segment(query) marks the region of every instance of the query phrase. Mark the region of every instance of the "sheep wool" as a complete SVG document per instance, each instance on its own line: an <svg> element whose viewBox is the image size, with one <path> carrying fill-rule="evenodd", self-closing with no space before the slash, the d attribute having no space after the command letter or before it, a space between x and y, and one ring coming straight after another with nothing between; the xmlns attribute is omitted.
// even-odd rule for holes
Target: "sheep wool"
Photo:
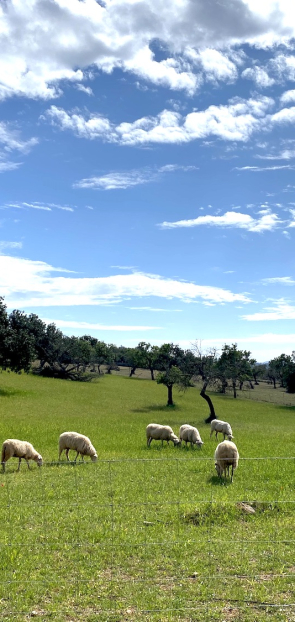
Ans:
<svg viewBox="0 0 295 622"><path fill-rule="evenodd" d="M18 471L20 470L21 459L25 459L29 469L29 460L34 460L38 466L41 466L43 461L41 456L34 448L32 444L27 441L23 441L16 439L8 439L3 442L2 448L2 453L1 460L3 468L3 471L5 471L5 464L10 458L15 457L19 458Z"/></svg>
<svg viewBox="0 0 295 622"><path fill-rule="evenodd" d="M213 432L215 432L216 440L218 435L219 432L223 434L225 441L225 436L227 436L229 441L233 438L232 429L229 423L216 419L215 419L211 421L211 430L210 437L212 436Z"/></svg>
<svg viewBox="0 0 295 622"><path fill-rule="evenodd" d="M195 444L201 447L204 444L202 440L199 432L197 428L192 426L188 424L184 424L180 427L179 434L180 441L185 441L187 447L187 443L189 442L191 443L191 447Z"/></svg>
<svg viewBox="0 0 295 622"><path fill-rule="evenodd" d="M167 425L164 425L152 423L147 426L146 431L147 442L147 446L150 446L152 440L161 440L163 445L163 441L167 441L168 446L170 440L176 445L180 445L181 443L177 436L174 433L171 427Z"/></svg>
<svg viewBox="0 0 295 622"><path fill-rule="evenodd" d="M233 481L233 471L238 467L239 455L238 450L236 446L233 442L229 441L223 441L218 445L216 449L214 458L215 462L215 467L219 477L222 478L223 471L225 474L225 479L227 473L229 477L229 470L231 465L231 481Z"/></svg>
<svg viewBox="0 0 295 622"><path fill-rule="evenodd" d="M74 462L76 462L78 456L81 455L83 461L83 456L89 456L93 462L96 462L98 457L95 449L90 440L87 436L80 434L76 432L65 432L60 435L59 440L59 460L60 460L62 451L66 450L65 451L66 457L69 462L69 450L71 449L77 451L76 456Z"/></svg>

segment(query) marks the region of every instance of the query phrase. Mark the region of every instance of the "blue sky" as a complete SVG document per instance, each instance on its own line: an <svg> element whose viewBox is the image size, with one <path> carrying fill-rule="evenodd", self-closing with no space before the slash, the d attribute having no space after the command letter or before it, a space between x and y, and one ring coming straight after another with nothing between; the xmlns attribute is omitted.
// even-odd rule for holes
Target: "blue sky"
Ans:
<svg viewBox="0 0 295 622"><path fill-rule="evenodd" d="M91 334L106 342L134 346L141 340L156 344L173 341L186 348L199 339L204 349L234 342L261 361L295 350L295 282L294 259L295 219L295 6L288 0L235 0L223 4L215 0L173 0L168 4L153 0L6 0L0 4L0 291L9 309L18 308L57 324L66 334Z"/></svg>

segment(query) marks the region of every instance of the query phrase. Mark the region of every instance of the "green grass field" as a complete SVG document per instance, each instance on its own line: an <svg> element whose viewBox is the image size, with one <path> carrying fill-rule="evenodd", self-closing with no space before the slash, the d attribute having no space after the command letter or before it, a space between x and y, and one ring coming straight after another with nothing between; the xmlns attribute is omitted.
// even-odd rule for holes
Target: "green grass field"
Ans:
<svg viewBox="0 0 295 622"><path fill-rule="evenodd" d="M217 441L209 438L210 428L204 424L208 406L194 387L183 394L175 393L176 407L166 408L166 388L146 379L106 376L89 383L75 383L2 372L0 376L0 441L14 437L29 440L42 455L45 465L40 469L33 463L29 472L24 462L17 474L17 459L11 459L0 477L0 620L22 622L31 618L59 622L130 621L261 621L267 619L288 622L295 620L294 590L295 570L294 532L295 522L295 445L294 406L267 402L213 395L217 415L231 423L241 459L232 484L221 484L215 474L213 456ZM145 426L152 421L171 425L176 433L183 422L197 426L205 443L202 449L163 447L155 442L146 448ZM89 436L98 452L98 463L73 464L57 463L59 433L73 429ZM242 501L252 503L256 514L246 514L239 505Z"/></svg>

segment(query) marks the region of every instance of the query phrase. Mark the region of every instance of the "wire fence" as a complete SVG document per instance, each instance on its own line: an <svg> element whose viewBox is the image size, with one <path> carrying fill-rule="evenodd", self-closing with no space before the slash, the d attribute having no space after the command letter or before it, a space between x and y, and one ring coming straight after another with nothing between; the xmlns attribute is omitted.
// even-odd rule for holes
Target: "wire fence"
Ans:
<svg viewBox="0 0 295 622"><path fill-rule="evenodd" d="M225 620L265 620L266 613L273 620L295 621L295 558L294 554L295 498L294 486L295 458L272 457L241 459L232 484L217 480L212 459L201 457L199 452L187 452L187 457L169 458L107 460L86 464L47 463L40 469L34 466L29 473L23 464L20 473L16 473L16 467L11 460L0 480L1 505L0 510L0 619L21 621L33 617L60 622L142 620Z"/></svg>

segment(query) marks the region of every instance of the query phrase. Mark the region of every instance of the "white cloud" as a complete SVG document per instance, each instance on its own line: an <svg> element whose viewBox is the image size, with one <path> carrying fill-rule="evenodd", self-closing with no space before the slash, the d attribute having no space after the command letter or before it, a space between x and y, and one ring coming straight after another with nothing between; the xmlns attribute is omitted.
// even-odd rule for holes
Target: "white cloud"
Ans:
<svg viewBox="0 0 295 622"><path fill-rule="evenodd" d="M276 170L282 170L287 169L291 170L295 168L295 166L291 165L274 165L276 166L261 167L253 166L235 167L235 170L244 171L260 172Z"/></svg>
<svg viewBox="0 0 295 622"><path fill-rule="evenodd" d="M0 4L0 72L1 78L0 97L4 99L13 95L50 99L60 95L63 81L83 82L85 68L96 66L99 70L109 73L118 68L133 73L139 78L172 89L183 89L189 93L195 92L201 78L193 71L194 65L183 52L191 49L200 54L203 71L209 79L230 81L236 77L235 65L239 60L238 46L246 42L268 48L276 42L286 41L295 35L293 3L285 0L253 2L249 0L237 0L233 3L214 0L208 4L207 0L170 0L168 12L167 6L154 0L108 0L104 2L88 0L8 0ZM292 58L279 54L276 60L277 72L289 77L293 75ZM156 62L150 47L155 40L167 52L167 58ZM217 50L227 50L231 45L234 49L231 55Z"/></svg>
<svg viewBox="0 0 295 622"><path fill-rule="evenodd" d="M291 55L282 54L278 54L275 58L271 60L269 64L276 73L281 80L289 80L294 81L295 77L295 56Z"/></svg>
<svg viewBox="0 0 295 622"><path fill-rule="evenodd" d="M92 87L87 87L84 85L80 83L77 83L76 86L76 88L80 91L85 93L90 96L93 96L94 94L91 88Z"/></svg>
<svg viewBox="0 0 295 622"><path fill-rule="evenodd" d="M204 78L207 81L216 82L220 81L233 82L237 79L238 75L236 64L225 54L216 49L208 48L203 50L197 51L193 48L187 48L184 53L190 61L200 70L204 73ZM238 60L236 56L235 60Z"/></svg>
<svg viewBox="0 0 295 622"><path fill-rule="evenodd" d="M264 311L252 314L249 314L242 316L244 320L251 321L258 321L281 320L295 320L295 307L286 302L283 299L278 301L271 307L267 307Z"/></svg>
<svg viewBox="0 0 295 622"><path fill-rule="evenodd" d="M8 306L20 308L24 307L93 305L114 304L131 297L155 297L167 299L178 299L184 302L191 302L201 300L221 304L240 301L245 303L250 301L249 297L244 294L236 294L228 290L218 287L208 286L162 277L158 275L136 272L128 274L94 278L51 275L52 271L57 272L67 272L60 268L54 268L46 263L2 255L0 259L0 295L4 295Z"/></svg>
<svg viewBox="0 0 295 622"><path fill-rule="evenodd" d="M44 211L52 211L52 209L57 209L65 211L73 212L75 208L68 206L64 206L57 204L52 203L34 202L9 202L2 205L1 206L2 209L9 209L13 208L20 209L34 209Z"/></svg>
<svg viewBox="0 0 295 622"><path fill-rule="evenodd" d="M271 119L272 123L277 124L275 123L282 124L289 124L289 123L293 125L295 121L295 108L294 106L289 108L284 108L272 115Z"/></svg>
<svg viewBox="0 0 295 622"><path fill-rule="evenodd" d="M0 121L0 172L3 172L17 169L23 162L14 162L10 159L12 152L27 153L38 143L38 138L32 138L28 140L22 140L20 136L20 131L6 122Z"/></svg>
<svg viewBox="0 0 295 622"><path fill-rule="evenodd" d="M224 140L245 142L249 140L254 132L264 128L266 112L273 106L273 100L268 97L263 96L246 100L237 97L231 100L228 105L210 106L206 110L189 113L185 118L175 111L164 110L155 117L144 117L132 122L123 122L116 126L107 119L98 115L92 114L87 118L77 112L69 113L62 109L52 105L46 112L43 118L49 118L52 124L56 125L63 130L71 130L77 137L91 139L100 139L107 142L129 145L140 145L150 143L187 143L193 140L205 138L211 136Z"/></svg>
<svg viewBox="0 0 295 622"><path fill-rule="evenodd" d="M241 74L243 78L250 79L254 81L257 87L262 88L266 88L272 86L275 82L274 78L270 78L268 74L264 68L257 66L245 69Z"/></svg>
<svg viewBox="0 0 295 622"><path fill-rule="evenodd" d="M197 167L191 166L184 166L173 164L168 164L159 168L158 170L146 167L142 169L118 172L115 171L104 175L85 178L73 184L75 188L86 188L106 190L121 189L126 189L135 186L158 181L163 174L179 171L188 172L188 171L197 170Z"/></svg>
<svg viewBox="0 0 295 622"><path fill-rule="evenodd" d="M172 309L156 308L148 306L138 306L134 307L128 306L130 307L126 307L130 310L134 310L137 311L139 310L155 312L163 312L167 313L182 312L182 310L180 309Z"/></svg>
<svg viewBox="0 0 295 622"><path fill-rule="evenodd" d="M202 226L215 226L225 228L236 228L245 229L251 232L255 232L272 231L282 222L277 215L271 212L267 211L259 218L254 218L249 215L238 212L230 211L220 216L216 216L210 215L200 216L194 219L175 221L177 222L164 222L159 225L162 229L166 229Z"/></svg>
<svg viewBox="0 0 295 622"><path fill-rule="evenodd" d="M22 248L22 242L4 241L0 241L0 252L2 252L2 250L10 248L10 249L15 248Z"/></svg>
<svg viewBox="0 0 295 622"><path fill-rule="evenodd" d="M284 277L273 277L261 279L264 284L274 284L291 285L295 285L295 280L290 277L291 276L288 276Z"/></svg>
<svg viewBox="0 0 295 622"><path fill-rule="evenodd" d="M21 162L2 161L1 160L1 153L0 156L0 172L3 172L17 169L23 163Z"/></svg>
<svg viewBox="0 0 295 622"><path fill-rule="evenodd" d="M92 323L80 321L75 321L56 319L51 319L40 317L46 324L53 323L59 328L69 328L87 330L112 331L132 332L137 331L141 331L160 330L164 327L154 326L128 325L105 325L96 323Z"/></svg>
<svg viewBox="0 0 295 622"><path fill-rule="evenodd" d="M255 156L255 157L259 159L274 160L289 160L294 158L295 156L295 149L293 150L289 149L286 149L281 152L276 154L267 154L263 155L259 154Z"/></svg>
<svg viewBox="0 0 295 622"><path fill-rule="evenodd" d="M281 97L280 99L281 103L286 104L295 102L295 90L289 90L285 92L284 92Z"/></svg>

